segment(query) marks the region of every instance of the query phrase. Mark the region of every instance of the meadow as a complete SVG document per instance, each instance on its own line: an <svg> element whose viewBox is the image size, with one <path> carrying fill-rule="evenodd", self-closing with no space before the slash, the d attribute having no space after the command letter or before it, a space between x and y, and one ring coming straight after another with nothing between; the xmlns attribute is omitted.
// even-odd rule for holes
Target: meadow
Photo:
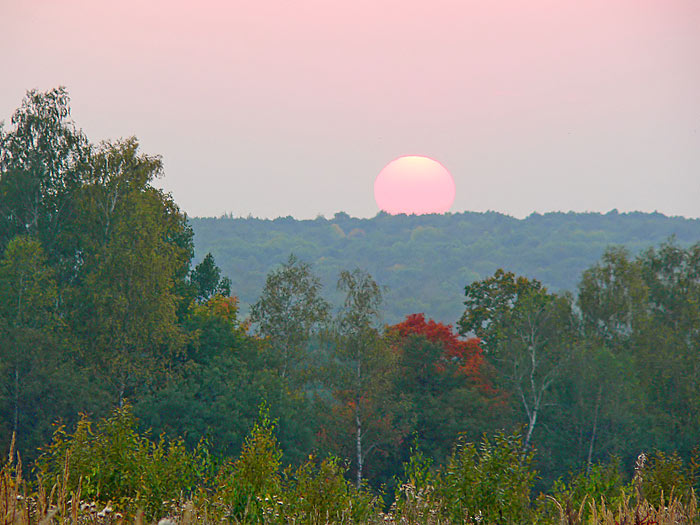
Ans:
<svg viewBox="0 0 700 525"><path fill-rule="evenodd" d="M70 436L60 429L39 463L39 474L32 483L23 478L21 461L11 445L9 459L0 473L0 513L5 524L55 523L134 524L157 523L161 525L205 523L328 524L372 523L407 524L491 523L584 524L652 524L663 525L700 523L694 488L696 465L684 466L677 456L668 457L661 453L648 458L643 453L637 458L631 479L623 481L618 464L596 465L553 487L552 493L531 498L534 473L531 467L532 453L523 454L522 443L518 436L495 435L476 444L458 440L445 468L432 469L428 458L417 451L409 460L393 494L376 494L363 485L358 488L347 480L342 462L336 458L317 459L310 456L299 468L281 468L282 452L274 436L275 426L264 407L238 458L214 465L204 445L189 453L179 441L154 443L138 433L128 406L93 428L85 419Z"/></svg>

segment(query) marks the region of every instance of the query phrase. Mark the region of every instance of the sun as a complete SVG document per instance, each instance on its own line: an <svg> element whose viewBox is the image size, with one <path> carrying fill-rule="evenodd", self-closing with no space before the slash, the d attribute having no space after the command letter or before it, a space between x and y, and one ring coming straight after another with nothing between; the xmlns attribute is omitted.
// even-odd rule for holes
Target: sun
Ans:
<svg viewBox="0 0 700 525"><path fill-rule="evenodd" d="M385 166L375 179L374 188L375 199L380 209L390 214L419 214L444 213L450 210L455 198L456 190L454 181L448 170L440 162L425 156L410 155L399 157Z"/></svg>

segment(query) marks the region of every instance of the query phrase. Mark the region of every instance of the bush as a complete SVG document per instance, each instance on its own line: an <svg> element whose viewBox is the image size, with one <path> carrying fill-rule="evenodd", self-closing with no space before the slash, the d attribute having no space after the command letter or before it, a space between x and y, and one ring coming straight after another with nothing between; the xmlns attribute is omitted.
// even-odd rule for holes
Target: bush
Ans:
<svg viewBox="0 0 700 525"><path fill-rule="evenodd" d="M631 484L623 482L619 458L613 458L609 463L591 465L590 469L569 474L569 478L566 482L560 478L554 482L550 498L542 495L538 498L539 513L553 522L563 514L572 523L588 518L593 510L591 505L605 503L608 507L617 508L626 501L631 493Z"/></svg>
<svg viewBox="0 0 700 525"><path fill-rule="evenodd" d="M315 524L339 522L367 522L377 511L377 499L364 489L358 492L345 477L346 469L334 458L325 459L318 464L311 455L304 464L295 469L289 467L281 472L282 453L275 435L276 422L270 419L267 407L263 405L260 410L259 420L246 440L240 455L235 461L224 466L219 474L213 500L212 510L219 518L241 523L287 523L291 522Z"/></svg>
<svg viewBox="0 0 700 525"><path fill-rule="evenodd" d="M294 522L314 524L337 523L367 523L377 512L377 499L363 488L358 491L345 477L347 469L340 464L338 459L332 457L325 459L318 464L313 457L309 457L308 461L293 471L289 468L285 472L285 489L283 495L283 518L280 523Z"/></svg>
<svg viewBox="0 0 700 525"><path fill-rule="evenodd" d="M432 458L425 456L418 448L412 448L411 455L404 465L404 475L402 480L397 480L397 488L395 492L395 501L392 507L393 516L401 523L437 523L442 516L442 504L435 493L435 475L431 468L432 464Z"/></svg>
<svg viewBox="0 0 700 525"><path fill-rule="evenodd" d="M181 438L167 442L163 436L155 443L137 431L137 423L129 405L115 410L112 416L99 422L95 426L83 415L73 433L68 433L63 425L54 432L52 442L37 462L40 481L50 486L57 482L72 492L77 493L79 485L81 495L92 500L111 501L119 508L131 514L141 508L149 519L162 514L166 511L165 501L189 498L197 487L206 485L212 466L205 444L201 444L192 452L187 451Z"/></svg>
<svg viewBox="0 0 700 525"><path fill-rule="evenodd" d="M667 454L660 451L655 451L636 472L636 480L641 481L641 496L647 500L653 505L660 505L662 501L662 495L667 502L672 496L685 502L689 502L698 479L697 470L697 457L693 456L689 464L685 465L677 453Z"/></svg>
<svg viewBox="0 0 700 525"><path fill-rule="evenodd" d="M282 453L274 433L275 429L275 422L269 418L269 412L265 404L260 407L259 421L255 424L251 433L246 439L239 457L233 462L223 466L218 476L214 502L223 518L244 522L256 523L262 521L264 509L269 501L277 501L281 490L281 481L280 470Z"/></svg>
<svg viewBox="0 0 700 525"><path fill-rule="evenodd" d="M536 473L530 469L533 453L523 451L522 440L518 434L508 436L501 432L490 438L484 436L479 446L459 439L443 473L438 476L436 489L443 502L447 516L451 522L457 523L473 521L484 523L507 523L512 524L531 523L530 510L530 494Z"/></svg>

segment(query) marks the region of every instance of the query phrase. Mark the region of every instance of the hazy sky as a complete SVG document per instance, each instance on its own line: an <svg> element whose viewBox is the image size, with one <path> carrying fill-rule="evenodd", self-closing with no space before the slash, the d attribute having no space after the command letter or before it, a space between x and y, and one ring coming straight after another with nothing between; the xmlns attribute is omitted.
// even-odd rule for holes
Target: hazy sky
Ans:
<svg viewBox="0 0 700 525"><path fill-rule="evenodd" d="M374 216L378 210L373 197L373 180L384 165L399 155L417 154L435 157L453 173L458 191L452 211L491 209L521 217L536 211L659 211L666 214L700 217L700 2L696 0L485 0L481 1L413 0L189 0L0 0L0 119L8 121L27 89L66 85L72 97L73 117L93 141L136 135L146 152L162 154L167 171L160 183L190 215L294 216L305 219L342 210L356 216Z"/></svg>

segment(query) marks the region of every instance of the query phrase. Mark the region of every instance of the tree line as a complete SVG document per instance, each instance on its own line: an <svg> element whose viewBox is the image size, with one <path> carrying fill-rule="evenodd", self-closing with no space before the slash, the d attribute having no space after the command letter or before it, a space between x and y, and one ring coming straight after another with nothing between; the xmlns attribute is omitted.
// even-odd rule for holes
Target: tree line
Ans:
<svg viewBox="0 0 700 525"><path fill-rule="evenodd" d="M694 486L695 449L700 433L700 243L682 247L672 239L635 255L614 246L582 273L575 293L552 291L540 281L501 269L464 287L462 314L453 326L415 312L390 325L383 320L386 289L361 267L339 271L333 296L341 299L333 306L312 266L294 254L269 272L248 316L242 317L233 281L223 275L211 253L193 265L193 230L171 196L151 185L162 173L161 158L141 153L136 138L92 144L71 120L67 91L59 88L46 92L29 92L6 129L0 127L0 439L17 447L38 472L60 472L70 448L76 471L89 472L103 492L114 479L101 477L91 461L111 434L137 454L168 456L166 443L174 443L174 458L201 457L192 480L211 470L224 499L240 497L239 486L226 481L257 472L245 450L262 446L273 468L301 469L295 479L302 479L318 466L355 487L353 494L384 494L388 505L408 476L415 487L436 479L453 490L440 496L463 511L459 487L486 458L499 457L489 476L496 480L496 468L517 470L518 520L528 521L524 509L537 491L573 491L574 481L631 477L635 459L644 450ZM90 419L103 420L94 431Z"/></svg>
<svg viewBox="0 0 700 525"><path fill-rule="evenodd" d="M341 211L328 218L320 216L312 220L297 220L291 217L280 217L275 219L235 218L229 214L218 218L191 217L189 221L195 234L195 256L198 261L211 252L226 275L230 276L244 315L257 299L268 272L286 260L290 252L312 264L332 303L340 303L343 297L334 289L338 274L346 268L362 267L387 288L384 298L384 320L391 324L400 322L408 312L424 312L427 317L453 322L459 318L463 310L463 287L467 283L489 277L499 268L537 279L553 291L575 291L583 271L595 264L611 245L625 247L633 257L674 237L679 246L687 248L700 239L700 219L665 216L659 213L619 213L615 210L606 213L535 213L522 220L495 212L466 212L424 215L390 215L381 212L373 218L354 218Z"/></svg>

